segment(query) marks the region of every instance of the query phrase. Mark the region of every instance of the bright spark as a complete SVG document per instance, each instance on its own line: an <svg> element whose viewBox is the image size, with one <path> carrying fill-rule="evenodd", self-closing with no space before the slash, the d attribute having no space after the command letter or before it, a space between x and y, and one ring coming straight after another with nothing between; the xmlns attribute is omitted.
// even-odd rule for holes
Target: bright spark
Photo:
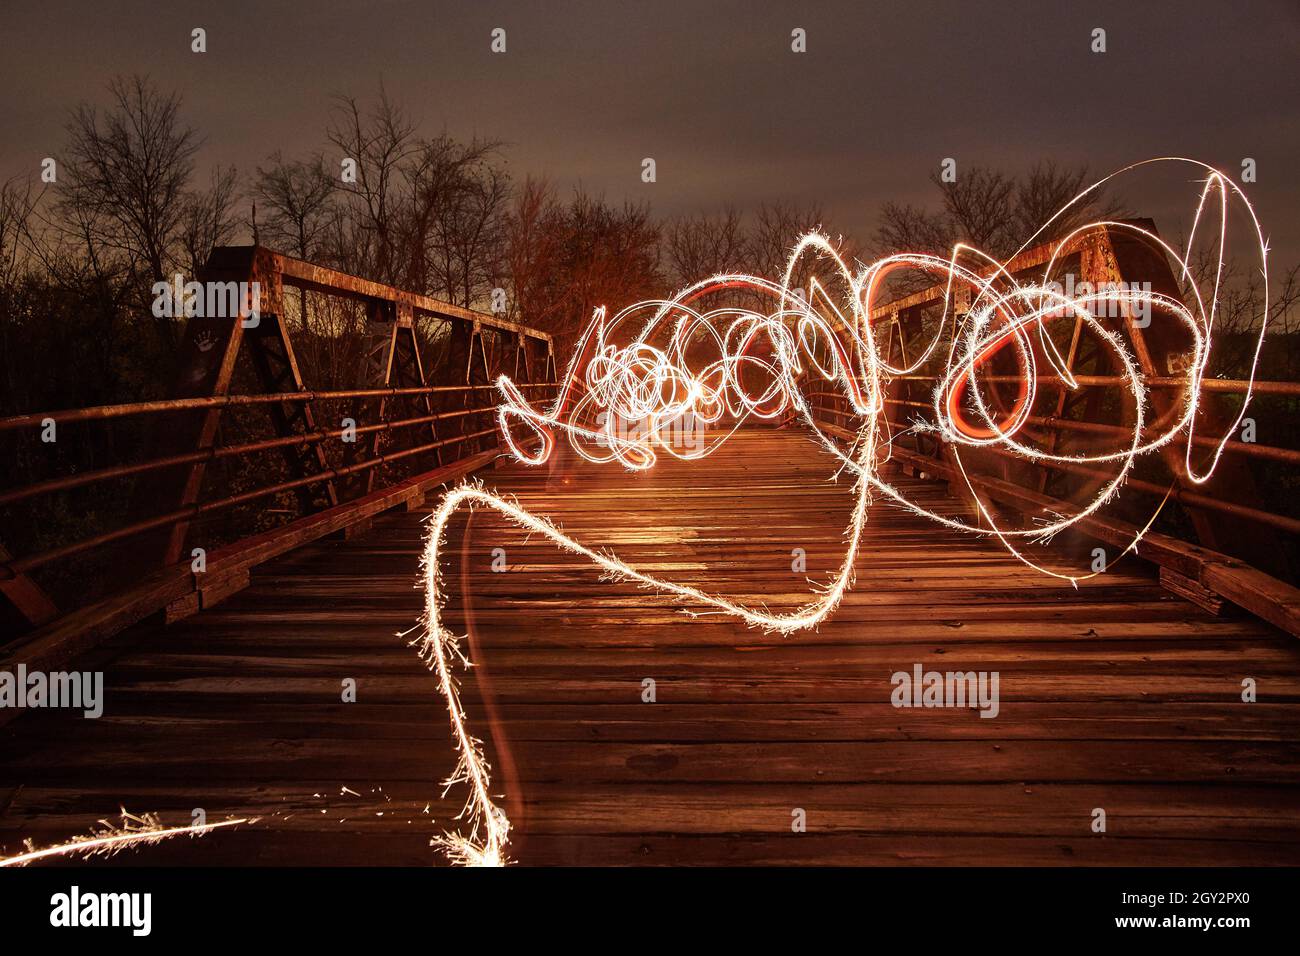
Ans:
<svg viewBox="0 0 1300 956"><path fill-rule="evenodd" d="M21 867L37 861L54 857L77 857L111 856L125 849L151 845L176 836L200 837L210 832L246 823L255 823L257 818L249 817L236 818L209 824L196 824L178 827L166 827L152 814L134 815L122 808L120 825L101 819L99 828L86 835L75 837L65 843L37 849L29 843L26 852L0 859L0 867Z"/></svg>

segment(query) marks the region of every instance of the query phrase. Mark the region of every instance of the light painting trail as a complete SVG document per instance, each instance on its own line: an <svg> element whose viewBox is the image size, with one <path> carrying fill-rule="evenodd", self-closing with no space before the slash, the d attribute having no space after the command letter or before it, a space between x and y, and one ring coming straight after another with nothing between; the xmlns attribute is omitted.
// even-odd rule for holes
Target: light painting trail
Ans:
<svg viewBox="0 0 1300 956"><path fill-rule="evenodd" d="M459 761L444 786L467 786L462 832L447 832L431 841L456 864L506 864L510 823L491 795L490 769L481 741L470 732L454 669L472 666L459 637L442 623L445 591L441 567L447 524L460 509L491 508L518 527L594 563L608 578L679 596L700 609L720 612L767 631L787 634L815 627L830 616L854 582L854 568L870 505L880 498L957 531L996 537L1018 561L1073 584L1094 575L1043 568L1016 545L1023 540L1044 541L1097 511L1116 495L1139 457L1184 438L1186 475L1195 483L1206 482L1250 405L1251 389L1202 469L1191 458L1202 381L1209 363L1224 267L1229 209L1244 211L1256 241L1264 293L1249 379L1253 382L1268 323L1267 245L1254 212L1241 190L1225 175L1195 160L1163 158L1130 165L1083 191L1022 245L1029 249L1053 223L1115 177L1156 163L1192 167L1203 185L1185 250L1180 251L1134 223L1098 221L1060 237L1038 283L1022 284L999 261L961 244L947 258L908 252L885 257L854 273L826 237L813 233L798 240L780 283L749 275L722 275L703 280L669 300L638 303L609 319L601 308L579 341L556 398L547 410L534 409L511 380L502 376L499 421L508 447L520 461L537 466L549 461L561 436L584 460L651 469L661 453L691 460L708 456L746 421L802 418L812 436L856 478L843 559L829 583L793 612L772 614L703 590L656 577L567 536L549 520L473 483L449 491L431 516L422 561L426 608L418 637L412 642L433 674L448 710ZM1065 388L1079 387L1047 331L1060 318L1077 319L1110 350L1129 387L1132 438L1116 451L1076 455L1045 451L1017 439L1035 403L1040 352ZM935 356L945 362L932 396L932 420L913 422L910 429L935 435L950 447L980 517L976 524L928 510L879 476L893 437L884 416L884 388L892 377L914 373ZM1029 528L1005 528L979 497L962 461L961 448L1011 451L1029 461L1079 465L1111 464L1117 471L1072 513ZM1168 254L1188 291L1187 302L1128 287L1068 295L1050 281L1059 255L1078 237L1098 228L1131 232ZM1144 441L1147 389L1123 339L1100 323L1093 313L1115 308L1161 314L1186 326L1190 343L1178 417L1157 424L1156 436ZM946 288L939 325L912 361L893 366L883 355L869 316L891 273L908 270L927 274ZM55 857L92 856L255 821L247 817L199 826L165 828L151 814L138 817L123 812L124 822L59 845L0 859L0 866L17 866ZM820 427L802 389L818 379L839 388L862 423L847 453ZM1007 347L1013 347L1020 378L1017 399L1003 416L979 394L980 370ZM1217 263L1209 290L1197 287L1189 260L1208 212L1217 213ZM716 427L712 439L682 453L669 439L675 426L688 417ZM814 256L831 263L833 289L816 280L799 296L793 280ZM731 306L703 311L694 304L726 292L767 299L768 310ZM958 318L954 295L968 288L970 308ZM621 431L621 421L645 422L635 437ZM711 343L710 361L699 363L700 341ZM1135 550L1145 529L1124 550Z"/></svg>
<svg viewBox="0 0 1300 956"><path fill-rule="evenodd" d="M815 627L832 613L854 582L854 568L869 507L880 498L958 531L996 537L1020 562L1073 584L1095 575L1045 568L1023 552L1022 538L1042 542L1101 509L1119 490L1139 457L1185 438L1185 472L1194 483L1206 482L1246 413L1251 391L1199 471L1191 458L1202 384L1211 354L1231 209L1244 210L1257 244L1264 294L1249 378L1253 382L1268 324L1267 243L1245 194L1225 175L1198 161L1169 157L1127 166L1084 190L1023 243L1022 251L1116 176L1159 163L1193 168L1202 187L1185 250L1178 251L1152 232L1130 222L1096 221L1060 237L1038 283L1017 282L1002 262L961 244L947 258L907 253L887 256L853 273L827 238L814 232L798 240L780 284L750 275L719 275L690 286L671 300L638 303L609 319L601 308L579 341L556 398L547 410L534 409L507 376L497 380L504 399L497 415L508 447L520 461L537 466L550 460L560 436L585 460L648 470L662 453L689 460L707 456L747 420L800 417L816 440L856 478L842 562L829 584L793 612L776 614L738 604L724 596L656 577L567 536L549 520L472 483L450 490L432 515L423 558L426 611L415 646L434 674L448 709L459 763L444 785L468 787L461 832L447 832L431 841L456 864L506 864L510 823L491 795L490 769L481 741L469 731L453 668L473 666L458 637L441 620L446 596L441 568L447 523L460 509L491 508L518 527L592 562L611 580L631 581L772 632L787 634ZM1040 352L1065 388L1079 387L1048 332L1050 322L1063 317L1079 321L1110 351L1129 389L1132 438L1115 451L1087 455L1049 452L1016 439L1035 405ZM933 420L910 425L948 444L979 515L977 524L934 513L879 476L892 439L884 415L884 387L893 376L912 374L936 356L946 362L932 396ZM1115 474L1073 512L1028 528L1004 528L976 492L960 451L994 446L1035 462L1114 466ZM1126 286L1066 295L1051 279L1059 258L1075 239L1097 229L1134 233L1169 256L1189 302ZM1096 319L1117 309L1123 314L1159 314L1186 327L1190 343L1178 417L1157 424L1157 434L1145 442L1147 390L1124 340ZM946 287L940 323L912 361L893 366L882 353L869 317L890 273L904 270L925 273ZM842 390L862 424L848 453L820 428L802 388L817 378ZM1006 347L1014 347L1020 390L1012 409L1001 417L979 393L979 371ZM1217 213L1216 260L1210 289L1195 283L1190 259L1208 213ZM674 425L687 417L720 427L710 441L683 454L669 440ZM738 291L769 300L768 311L731 306L702 312L693 305L712 294ZM814 255L832 264L834 289L814 279L801 297L793 280ZM958 318L954 296L962 288L970 290L970 308ZM622 420L646 423L633 438L617 426ZM699 363L700 340L712 343L709 362ZM1150 523L1123 550L1135 550Z"/></svg>
<svg viewBox="0 0 1300 956"><path fill-rule="evenodd" d="M256 822L256 818L236 818L210 824L196 824L177 827L166 827L152 814L134 815L122 808L122 822L120 826L101 819L101 828L87 835L75 837L66 843L37 849L29 844L27 851L10 857L0 858L0 867L20 867L35 862L57 857L76 857L111 856L125 849L151 845L178 836L200 837L215 830Z"/></svg>

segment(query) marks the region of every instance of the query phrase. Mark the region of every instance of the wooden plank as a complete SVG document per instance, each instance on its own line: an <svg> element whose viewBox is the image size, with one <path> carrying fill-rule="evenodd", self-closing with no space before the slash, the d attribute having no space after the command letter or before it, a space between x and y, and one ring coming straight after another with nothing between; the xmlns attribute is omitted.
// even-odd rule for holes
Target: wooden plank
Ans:
<svg viewBox="0 0 1300 956"><path fill-rule="evenodd" d="M0 658L0 670L10 670L24 662L30 669L53 670L69 664L73 659L124 628L141 620L192 590L192 580L187 566L172 566L151 574L137 587L68 614L33 632ZM0 709L0 727L18 714L14 710Z"/></svg>
<svg viewBox="0 0 1300 956"><path fill-rule="evenodd" d="M452 520L446 541L449 622L473 635L466 645L478 665L463 677L464 702L498 772L493 781L515 826L512 854L521 864L1215 864L1297 865L1300 849L1300 647L1254 617L1216 617L1164 589L1149 564L1135 559L1077 590L1028 571L987 540L950 534L911 514L878 504L871 509L855 588L820 630L783 639L716 616L686 617L686 603L599 577L584 561L524 535L486 509ZM463 793L438 799L455 757L435 683L402 636L423 612L418 571L430 502L413 512L389 506L365 535L304 534L290 551L266 540L220 564L250 572L249 586L172 627L127 629L96 653L106 675L106 714L93 722L68 713L34 712L0 730L0 846L65 839L124 806L182 821L199 805L212 817L247 812L263 818L254 826L117 857L116 864L435 864L428 837L454 824ZM839 562L853 487L825 481L832 465L796 431L746 428L706 463L669 462L642 476L590 465L495 469L489 481L595 547L609 548L654 572L776 607L797 607ZM892 672L921 662L926 668L1000 671L1000 716L990 721L967 709L895 709L889 702ZM953 506L937 483L898 479L909 495L938 508ZM1241 679L1256 679L1259 703L1241 701ZM1108 833L1090 832L1095 807L1107 809ZM491 571L492 548L506 548L508 572ZM791 548L805 548L808 572L791 571ZM357 680L357 703L340 700L342 678ZM807 811L808 832L791 832L791 809ZM657 679L657 702L640 701L645 676Z"/></svg>
<svg viewBox="0 0 1300 956"><path fill-rule="evenodd" d="M1145 558L1173 570L1295 636L1300 636L1300 589L1246 565L1231 557L1154 532L1143 535L1138 551ZM1059 514L1062 503L1011 483L994 479L971 477L972 484L999 501L1015 505L1025 512ZM1087 534L1123 548L1135 538L1138 528L1107 518L1089 516L1078 521L1078 527ZM894 455L903 461L930 472L954 477L956 473L943 464L903 449L895 449Z"/></svg>
<svg viewBox="0 0 1300 956"><path fill-rule="evenodd" d="M1223 614L1226 603L1223 598L1198 582L1169 568L1160 568L1160 583L1171 591L1199 606L1215 616Z"/></svg>
<svg viewBox="0 0 1300 956"><path fill-rule="evenodd" d="M413 497L423 498L430 489L461 478L491 463L501 452L495 448L422 474L383 490L293 521L286 525L212 551L207 558L207 570L201 574L192 573L186 561L151 574L138 585L55 620L25 636L0 659L0 670L24 663L32 670L49 670L61 667L126 627L135 624L161 609L172 608L167 620L179 620L206 606L210 607L248 584L248 569L398 505ZM13 711L0 709L0 727L17 714ZM197 606L189 596L199 594Z"/></svg>

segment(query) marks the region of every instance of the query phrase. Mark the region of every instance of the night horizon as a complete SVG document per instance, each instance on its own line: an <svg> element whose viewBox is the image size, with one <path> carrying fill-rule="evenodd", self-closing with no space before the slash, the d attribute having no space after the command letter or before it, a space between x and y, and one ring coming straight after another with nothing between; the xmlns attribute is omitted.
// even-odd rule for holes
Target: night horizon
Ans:
<svg viewBox="0 0 1300 956"><path fill-rule="evenodd" d="M1287 107L1300 90L1292 64L1300 50L1300 10L1280 0L1245 16L1211 3L1147 5L1101 2L1070 12L1017 2L981 10L980 39L997 38L995 53L965 39L963 18L940 3L847 14L856 4L778 4L736 15L745 4L722 3L688 17L606 10L598 3L562 3L543 10L500 4L381 3L369 18L345 2L314 5L311 14L253 4L176 3L147 17L129 14L131 3L104 4L91 11L54 3L7 29L12 55L1 68L0 111L8 135L0 148L0 177L34 175L41 156L58 154L69 112L81 101L103 107L113 75L148 74L162 91L181 94L184 119L206 138L198 166L233 165L246 178L276 150L291 158L332 151L323 134L336 93L371 103L383 85L426 134L501 140L511 173L551 178L564 191L578 185L613 202L645 202L662 218L779 202L821 205L831 227L859 245L871 240L884 202L933 203L929 177L944 156L1022 174L1034 161L1086 167L1097 177L1151 156L1188 156L1231 170L1249 155L1261 169L1253 196L1268 225L1278 268L1300 260L1300 192L1288 171L1300 149L1300 129ZM1185 203L1166 186L1157 195L1142 194L1144 213L1173 235L1186 219ZM1113 43L1100 59L1076 38L1096 26L1108 28ZM188 35L195 26L208 30L208 53L190 53ZM653 186L640 182L640 160L654 155L660 174ZM790 29L806 29L809 54L790 54ZM507 29L508 54L489 50L491 29ZM57 56L61 69L46 77L39 64ZM1231 51L1251 48L1250 63Z"/></svg>

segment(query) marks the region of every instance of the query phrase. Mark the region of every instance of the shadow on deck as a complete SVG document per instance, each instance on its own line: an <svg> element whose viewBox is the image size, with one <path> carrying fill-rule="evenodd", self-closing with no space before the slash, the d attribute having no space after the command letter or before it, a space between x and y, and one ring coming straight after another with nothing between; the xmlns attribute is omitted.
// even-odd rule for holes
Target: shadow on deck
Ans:
<svg viewBox="0 0 1300 956"><path fill-rule="evenodd" d="M602 580L591 566L482 512L454 524L450 622L470 632L478 668L464 679L465 700L496 769L494 784L516 828L511 855L522 864L723 863L940 864L1300 864L1300 645L1249 616L1215 617L1161 589L1151 568L1132 558L1078 591L1018 564L995 544L951 532L892 507L873 505L855 589L821 630L788 638L764 635L717 616L684 617L678 600ZM416 624L423 598L415 586L423 530L420 513L389 513L364 537L313 544L261 568L250 587L215 609L171 627L134 627L77 666L105 670L106 706L102 719L33 711L0 729L0 848L61 842L125 808L186 824L194 811L261 816L257 824L121 854L120 864L425 864L436 861L428 837L453 825L461 794L440 801L441 781L454 764L445 712L432 677L396 633ZM792 548L804 548L813 581L839 564L852 482L827 483L832 463L797 431L744 430L706 463L665 462L646 475L587 465L562 473L511 465L483 477L585 542L609 548L644 569L777 609L803 604L810 585L791 570ZM894 709L890 675L919 663L926 669L1000 672L1001 713L990 721L971 709ZM916 500L940 501L944 485L903 480ZM1242 678L1258 681L1259 703L1241 702ZM487 721L482 689L490 684L497 721ZM493 548L505 549L506 573L492 572ZM1106 834L1092 832L1095 808L1107 811ZM794 810L806 811L807 833L791 832ZM341 701L345 679L356 680L357 702ZM645 679L655 680L656 703L641 701Z"/></svg>

